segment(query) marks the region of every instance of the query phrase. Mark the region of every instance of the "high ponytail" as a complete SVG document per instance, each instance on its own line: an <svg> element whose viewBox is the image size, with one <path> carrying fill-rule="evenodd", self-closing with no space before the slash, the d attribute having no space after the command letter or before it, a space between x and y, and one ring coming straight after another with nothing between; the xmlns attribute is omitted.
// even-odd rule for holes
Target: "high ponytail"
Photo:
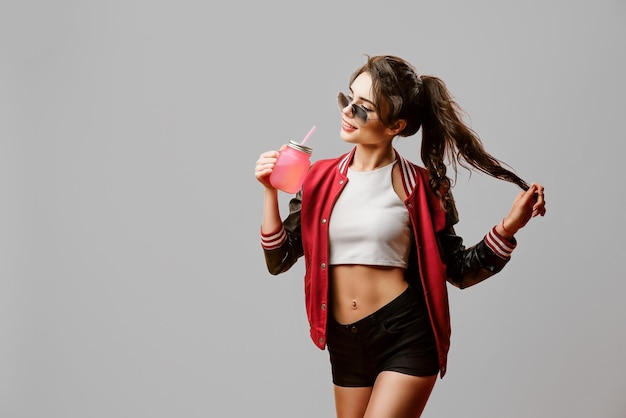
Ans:
<svg viewBox="0 0 626 418"><path fill-rule="evenodd" d="M456 179L457 164L467 169L474 168L493 177L513 183L525 190L529 188L528 184L513 172L503 167L502 163L485 150L481 141L476 133L462 121L463 111L452 98L444 82L437 77L425 75L420 77L422 82L422 90L420 100L422 104L422 135L421 158L430 175L431 187L442 196L451 186L451 182L447 175L447 169L444 161L448 159L455 172Z"/></svg>
<svg viewBox="0 0 626 418"><path fill-rule="evenodd" d="M458 164L467 169L474 168L493 177L513 183L526 190L530 187L527 183L511 171L503 167L502 163L485 150L478 136L462 119L463 111L452 98L444 82L435 76L424 75L420 77L412 65L400 57L386 55L380 56L368 57L367 62L353 73L350 82L354 82L357 76L365 72L369 73L372 79L372 91L374 96L385 108L378 109L380 119L385 126L392 126L394 122L401 119L406 121L405 128L397 135L404 137L412 136L422 128L421 158L423 163L429 172L431 188L441 197L443 206L450 197L448 191L452 186L452 181L447 175L446 159L453 166L455 180Z"/></svg>

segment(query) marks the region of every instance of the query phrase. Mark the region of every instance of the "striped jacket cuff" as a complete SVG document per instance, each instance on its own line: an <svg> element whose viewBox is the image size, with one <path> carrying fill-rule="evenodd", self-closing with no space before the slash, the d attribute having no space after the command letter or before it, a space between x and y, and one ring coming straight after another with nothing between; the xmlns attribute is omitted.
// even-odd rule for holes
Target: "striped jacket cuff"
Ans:
<svg viewBox="0 0 626 418"><path fill-rule="evenodd" d="M517 247L517 242L514 238L510 240L507 239L498 234L495 225L484 238L485 242L490 249L497 255L501 258L509 260L513 251Z"/></svg>
<svg viewBox="0 0 626 418"><path fill-rule="evenodd" d="M271 233L265 234L261 230L261 244L264 250L271 250L275 249L279 247L286 241L287 237L283 224L279 229Z"/></svg>

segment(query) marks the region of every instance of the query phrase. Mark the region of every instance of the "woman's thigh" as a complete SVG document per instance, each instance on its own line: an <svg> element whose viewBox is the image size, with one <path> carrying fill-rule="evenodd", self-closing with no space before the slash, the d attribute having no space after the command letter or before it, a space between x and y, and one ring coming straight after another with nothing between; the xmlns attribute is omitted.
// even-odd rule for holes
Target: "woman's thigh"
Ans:
<svg viewBox="0 0 626 418"><path fill-rule="evenodd" d="M337 418L363 418L369 402L373 387L345 387L334 385L334 394Z"/></svg>
<svg viewBox="0 0 626 418"><path fill-rule="evenodd" d="M383 371L378 377L369 398L364 418L373 417L379 418L390 417L398 417L415 418L420 416L426 405L437 379L437 375L422 377L409 375L391 371Z"/></svg>

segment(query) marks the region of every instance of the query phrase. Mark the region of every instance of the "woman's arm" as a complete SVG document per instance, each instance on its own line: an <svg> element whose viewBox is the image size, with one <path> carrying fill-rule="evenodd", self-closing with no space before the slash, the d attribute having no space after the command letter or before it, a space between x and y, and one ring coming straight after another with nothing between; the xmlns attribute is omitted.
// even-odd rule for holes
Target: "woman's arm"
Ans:
<svg viewBox="0 0 626 418"><path fill-rule="evenodd" d="M303 251L301 229L301 192L291 199L289 204L290 214L283 222L279 222L277 229L265 232L261 228L261 243L263 248L268 270L271 274L276 275L286 271L303 255Z"/></svg>
<svg viewBox="0 0 626 418"><path fill-rule="evenodd" d="M301 198L299 194L291 200L289 205L290 213L283 223L281 219L278 201L278 191L270 184L269 179L278 155L278 151L269 151L262 154L256 162L255 175L258 181L264 186L263 211L261 229L261 244L264 251L268 271L274 275L287 271L303 253L301 240L300 219Z"/></svg>
<svg viewBox="0 0 626 418"><path fill-rule="evenodd" d="M439 233L439 240L442 250L444 261L447 267L447 281L457 287L463 289L474 285L488 278L501 271L510 259L511 253L517 244L515 239L507 240L498 234L494 226L479 243L469 248L465 248L462 237L455 234L454 230L451 226L446 231Z"/></svg>
<svg viewBox="0 0 626 418"><path fill-rule="evenodd" d="M282 224L278 205L278 190L272 186L269 179L279 154L279 151L268 151L261 154L256 163L255 170L255 177L264 186L264 195L263 212L261 232L266 233L277 230L280 225Z"/></svg>
<svg viewBox="0 0 626 418"><path fill-rule="evenodd" d="M480 242L469 248L465 248L462 238L454 233L454 229L451 225L444 231L438 234L444 260L447 266L447 278L450 283L460 288L466 288L476 284L501 271L510 259L511 255L517 244L514 234L526 225L531 218L537 216L544 216L546 212L543 186L534 183L527 191L520 192L516 198L508 215L488 232ZM455 216L453 222L457 222Z"/></svg>

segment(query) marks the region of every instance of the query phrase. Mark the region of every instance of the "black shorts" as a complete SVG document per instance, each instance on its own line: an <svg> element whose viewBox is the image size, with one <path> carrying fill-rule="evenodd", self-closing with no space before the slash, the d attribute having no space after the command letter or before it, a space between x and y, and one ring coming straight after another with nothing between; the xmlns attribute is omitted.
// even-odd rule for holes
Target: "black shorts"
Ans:
<svg viewBox="0 0 626 418"><path fill-rule="evenodd" d="M437 350L434 336L426 308L423 300L411 286L395 299L377 311L354 323L346 325L340 324L330 317L327 332L327 343L332 370L333 381L335 385L347 387L366 387L373 386L378 374L383 371L393 371L415 376L435 376L439 371Z"/></svg>

